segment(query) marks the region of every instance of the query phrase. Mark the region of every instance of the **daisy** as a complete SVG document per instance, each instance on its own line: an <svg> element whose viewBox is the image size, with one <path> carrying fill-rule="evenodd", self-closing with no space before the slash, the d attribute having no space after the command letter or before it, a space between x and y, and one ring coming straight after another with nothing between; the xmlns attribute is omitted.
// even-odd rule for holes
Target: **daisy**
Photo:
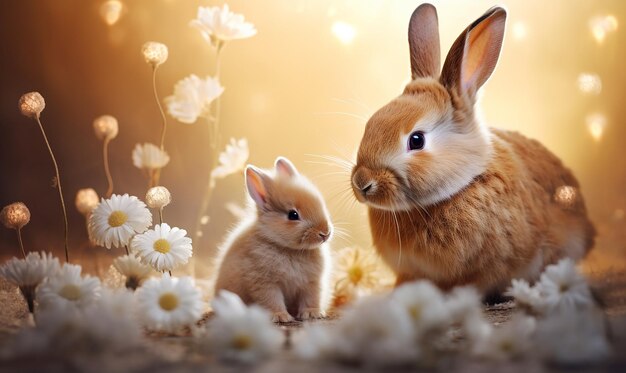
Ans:
<svg viewBox="0 0 626 373"><path fill-rule="evenodd" d="M131 243L131 248L141 259L144 264L149 264L158 271L170 271L182 264L186 264L192 255L192 240L187 235L186 230L175 227L171 228L168 224L164 223L159 225L157 224L154 228L134 237Z"/></svg>
<svg viewBox="0 0 626 373"><path fill-rule="evenodd" d="M222 290L212 303L216 316L211 320L205 333L202 337L207 341L211 349L217 353L222 359L250 363L271 355L279 351L283 343L283 334L273 325L270 313L261 307L254 305L247 307L236 294Z"/></svg>
<svg viewBox="0 0 626 373"><path fill-rule="evenodd" d="M483 340L477 342L474 347L474 353L480 356L496 360L505 360L511 358L518 358L523 356L530 350L533 345L533 338L536 325L536 320L532 317L527 316L520 314L515 314L511 320L500 327L490 331Z"/></svg>
<svg viewBox="0 0 626 373"><path fill-rule="evenodd" d="M577 272L574 262L570 259L563 259L555 265L547 266L544 272L540 277L539 290L544 299L547 306L551 311L557 308L569 308L574 307L581 308L589 306L593 304L593 299L588 285L584 277Z"/></svg>
<svg viewBox="0 0 626 373"><path fill-rule="evenodd" d="M132 158L134 166L140 169L153 170L160 169L166 166L169 162L170 158L168 154L155 145L150 143L145 143L143 144L136 144L136 145L132 153Z"/></svg>
<svg viewBox="0 0 626 373"><path fill-rule="evenodd" d="M133 255L126 255L117 258L113 261L113 265L118 272L126 278L125 283L126 288L134 290L149 276L152 271L152 268L145 264L141 263L137 257Z"/></svg>
<svg viewBox="0 0 626 373"><path fill-rule="evenodd" d="M136 294L138 305L138 313L142 319L142 323L151 330L167 331L172 333L177 331L182 327L191 325L197 322L202 315L203 307L200 290L194 286L193 280L189 277L177 278L173 278L166 273L159 279L150 279L137 289Z"/></svg>
<svg viewBox="0 0 626 373"><path fill-rule="evenodd" d="M249 152L247 139L243 138L238 140L231 138L230 143L226 145L225 151L221 152L219 156L219 165L212 171L211 176L214 178L223 178L227 176L243 170L249 157Z"/></svg>
<svg viewBox="0 0 626 373"><path fill-rule="evenodd" d="M56 274L60 268L59 260L48 253L43 253L31 252L23 259L13 258L0 266L0 276L4 278L11 283L18 286L28 305L31 314L34 309L35 290L40 283L47 277Z"/></svg>
<svg viewBox="0 0 626 373"><path fill-rule="evenodd" d="M218 46L222 43L231 40L248 38L255 35L258 32L252 23L246 22L243 15L234 13L230 11L228 5L224 4L222 8L216 7L198 7L197 18L191 21L190 25L199 29L203 37L214 46Z"/></svg>
<svg viewBox="0 0 626 373"><path fill-rule="evenodd" d="M165 103L167 107L169 114L180 122L191 124L196 122L200 117L207 118L210 116L210 104L223 93L224 89L217 79L207 76L204 80L193 74L176 83L174 90L174 94L165 98Z"/></svg>
<svg viewBox="0 0 626 373"><path fill-rule="evenodd" d="M485 320L482 306L480 293L474 288L469 286L454 288L449 294L446 301L446 305L450 316L450 323L455 323L460 325L467 338L470 343L482 340L489 334L491 325Z"/></svg>
<svg viewBox="0 0 626 373"><path fill-rule="evenodd" d="M538 286L531 287L527 281L522 279L513 279L511 285L505 294L514 298L517 306L528 313L536 315L542 314L545 308L545 301L540 292Z"/></svg>
<svg viewBox="0 0 626 373"><path fill-rule="evenodd" d="M417 333L422 334L434 329L438 329L447 326L449 318L448 310L442 294L433 284L427 281L418 281L400 286L395 290L392 296L395 301L402 305L410 316Z"/></svg>
<svg viewBox="0 0 626 373"><path fill-rule="evenodd" d="M337 256L334 262L334 275L335 281L333 306L338 307L351 302L361 296L369 293L390 283L391 276L388 276L381 266L376 254L370 250L366 250L356 247L348 247L338 251Z"/></svg>
<svg viewBox="0 0 626 373"><path fill-rule="evenodd" d="M96 277L92 277L88 275L81 276L81 266L65 263L56 274L47 278L37 289L37 298L42 308L60 307L65 308L83 308L95 302L100 296L101 289L100 280Z"/></svg>
<svg viewBox="0 0 626 373"><path fill-rule="evenodd" d="M359 302L352 308L346 311L342 318L333 327L333 343L332 350L336 358L343 361L360 362L377 365L401 365L414 362L419 355L419 349L414 343L415 336L412 320L402 305L393 300L380 297L372 297Z"/></svg>
<svg viewBox="0 0 626 373"><path fill-rule="evenodd" d="M102 199L101 202L92 213L89 219L88 228L90 238L99 245L104 246L109 249L112 247L122 247L128 245L130 241L135 234L145 232L152 222L152 216L145 204L136 197L126 194L122 195L112 195L110 199Z"/></svg>

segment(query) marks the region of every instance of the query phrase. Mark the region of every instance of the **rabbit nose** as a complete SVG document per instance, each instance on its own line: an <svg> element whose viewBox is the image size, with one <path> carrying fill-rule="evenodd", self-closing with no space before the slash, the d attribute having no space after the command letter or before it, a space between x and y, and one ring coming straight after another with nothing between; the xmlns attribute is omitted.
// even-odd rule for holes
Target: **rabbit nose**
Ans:
<svg viewBox="0 0 626 373"><path fill-rule="evenodd" d="M370 171L364 168L359 168L354 174L352 178L353 189L356 191L357 197L361 197L365 198L367 195L372 193L375 189L375 183L372 179L370 175Z"/></svg>
<svg viewBox="0 0 626 373"><path fill-rule="evenodd" d="M322 240L322 242L326 242L330 237L330 232L326 233L324 233L320 232L319 235Z"/></svg>

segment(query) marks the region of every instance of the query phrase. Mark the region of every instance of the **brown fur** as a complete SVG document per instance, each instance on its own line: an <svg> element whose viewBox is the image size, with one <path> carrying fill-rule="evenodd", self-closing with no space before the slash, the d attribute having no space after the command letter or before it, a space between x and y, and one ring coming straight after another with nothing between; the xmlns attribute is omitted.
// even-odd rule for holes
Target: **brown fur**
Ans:
<svg viewBox="0 0 626 373"><path fill-rule="evenodd" d="M257 204L257 213L245 221L233 232L225 245L214 292L224 289L238 294L246 304L256 303L272 311L275 321L284 322L293 321L294 316L303 320L322 317L327 303L327 279L329 268L327 240L331 233L332 226L322 198L315 188L284 158L278 158L275 175L249 167L246 171L246 181L251 195ZM300 220L294 221L287 218L288 211L293 209L300 213ZM323 241L320 234L328 236Z"/></svg>
<svg viewBox="0 0 626 373"><path fill-rule="evenodd" d="M534 280L544 266L564 257L579 258L593 246L595 231L588 218L578 182L560 160L539 143L514 132L486 128L476 119L474 109L476 93L495 68L501 46L506 14L502 8L493 8L468 27L454 43L439 78L434 75L419 77L407 85L403 94L376 112L367 124L352 175L353 189L358 200L367 203L374 246L398 276L397 283L418 279L428 279L445 289L458 285L473 284L485 292L500 291L516 276ZM557 188L564 185L576 188L578 193L572 206L565 206L553 199ZM426 52L415 53L417 41L433 34L433 30L424 30L424 35L410 36L412 71L423 71L412 66L421 62L415 56L426 56ZM424 132L426 146L420 150L407 149L406 140L412 131ZM436 12L415 10L423 17L436 17ZM421 57L429 70L433 62ZM410 26L410 33L421 29ZM431 42L424 48L433 48Z"/></svg>

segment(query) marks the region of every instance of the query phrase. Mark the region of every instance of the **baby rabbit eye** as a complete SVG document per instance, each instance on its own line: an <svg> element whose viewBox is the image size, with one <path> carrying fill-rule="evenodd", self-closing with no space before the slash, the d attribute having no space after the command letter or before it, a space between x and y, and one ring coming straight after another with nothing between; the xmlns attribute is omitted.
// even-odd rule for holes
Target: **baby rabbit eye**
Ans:
<svg viewBox="0 0 626 373"><path fill-rule="evenodd" d="M300 220L300 218L298 212L294 210L290 210L288 213L288 219L291 220Z"/></svg>
<svg viewBox="0 0 626 373"><path fill-rule="evenodd" d="M420 131L417 131L410 134L408 141L408 146L409 150L420 150L424 148L425 144L425 137L424 133Z"/></svg>

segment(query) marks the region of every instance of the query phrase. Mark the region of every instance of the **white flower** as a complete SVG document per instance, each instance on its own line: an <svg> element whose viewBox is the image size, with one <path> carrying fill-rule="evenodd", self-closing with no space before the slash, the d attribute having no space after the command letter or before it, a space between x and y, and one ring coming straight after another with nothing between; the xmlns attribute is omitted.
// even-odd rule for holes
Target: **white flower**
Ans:
<svg viewBox="0 0 626 373"><path fill-rule="evenodd" d="M210 322L204 336L212 349L222 358L226 360L234 360L249 363L274 354L280 349L283 342L283 334L273 324L269 312L262 308L255 305L247 307L236 294L222 290L212 303L216 316Z"/></svg>
<svg viewBox="0 0 626 373"><path fill-rule="evenodd" d="M416 282L405 284L396 289L392 295L394 300L404 307L413 322L417 333L421 334L432 330L448 326L450 317L446 303L442 294L433 284L427 281L416 281Z"/></svg>
<svg viewBox="0 0 626 373"><path fill-rule="evenodd" d="M191 21L190 25L199 29L204 38L213 45L219 45L219 43L235 39L242 39L254 36L257 32L253 24L246 22L243 15L234 13L230 11L228 5L224 4L222 8L216 7L198 7L197 18Z"/></svg>
<svg viewBox="0 0 626 373"><path fill-rule="evenodd" d="M169 114L181 122L190 124L196 122L199 117L209 117L211 103L223 93L224 89L220 84L218 80L209 76L205 79L202 79L197 76L192 74L176 83L174 90L174 94L165 98L165 102L167 106Z"/></svg>
<svg viewBox="0 0 626 373"><path fill-rule="evenodd" d="M156 186L149 189L146 194L145 200L147 205L151 208L160 209L168 205L171 201L171 194L168 189L162 186Z"/></svg>
<svg viewBox="0 0 626 373"><path fill-rule="evenodd" d="M92 277L88 275L81 276L81 266L66 263L61 268L59 272L52 276L47 278L37 289L37 298L42 308L58 307L65 308L83 308L93 303L99 298L101 289L100 280L96 277Z"/></svg>
<svg viewBox="0 0 626 373"><path fill-rule="evenodd" d="M505 294L514 298L517 306L534 314L542 314L545 309L545 301L540 292L538 286L531 287L527 281L522 279L513 279L511 285Z"/></svg>
<svg viewBox="0 0 626 373"><path fill-rule="evenodd" d="M94 189L90 188L85 188L79 190L76 195L75 202L76 209L84 216L88 217L94 209L98 206L99 202L99 198L97 193Z"/></svg>
<svg viewBox="0 0 626 373"><path fill-rule="evenodd" d="M584 277L577 272L574 262L570 258L559 261L556 265L547 266L540 279L539 285L539 290L550 310L557 308L570 308L572 307L581 308L593 305L593 299L588 285Z"/></svg>
<svg viewBox="0 0 626 373"><path fill-rule="evenodd" d="M231 143L226 145L225 151L221 152L219 156L219 164L211 173L213 178L222 178L240 171L244 168L249 156L249 152L247 139L243 138L236 140L232 137L229 142Z"/></svg>
<svg viewBox="0 0 626 373"><path fill-rule="evenodd" d="M169 163L170 158L168 154L155 145L150 143L145 143L143 144L136 144L136 145L132 153L132 157L134 166L140 169L144 169L151 170L163 168Z"/></svg>
<svg viewBox="0 0 626 373"><path fill-rule="evenodd" d="M102 199L101 202L92 213L89 219L88 225L89 237L97 244L105 247L109 249L112 247L122 247L128 244L135 234L145 232L152 222L152 216L145 204L136 197L125 194L121 196L115 194L109 199Z"/></svg>
<svg viewBox="0 0 626 373"><path fill-rule="evenodd" d="M41 252L41 254L37 252L31 252L23 259L13 258L0 266L0 276L19 287L30 287L34 288L42 282L45 278L58 272L60 267L59 260L50 253Z"/></svg>
<svg viewBox="0 0 626 373"><path fill-rule="evenodd" d="M191 238L186 237L187 233L186 230L175 227L171 228L168 224L164 223L159 225L157 224L154 228L134 237L131 243L131 249L140 257L142 262L150 265L158 271L170 271L180 265L187 263L192 254Z"/></svg>
<svg viewBox="0 0 626 373"><path fill-rule="evenodd" d="M168 274L164 274L160 279L151 279L145 282L144 285L137 289L136 293L138 304L138 313L142 319L143 324L150 329L163 331L174 332L185 326L190 326L199 320L202 315L203 307L200 290L194 286L193 280L189 277L177 278L172 278Z"/></svg>
<svg viewBox="0 0 626 373"><path fill-rule="evenodd" d="M505 360L511 358L517 358L521 357L529 351L533 345L533 338L536 325L536 320L532 317L516 314L510 321L497 328L492 328L483 340L477 342L474 348L474 354L488 358L498 360Z"/></svg>
<svg viewBox="0 0 626 373"><path fill-rule="evenodd" d="M150 41L143 44L141 51L144 58L147 63L154 67L156 67L160 65L166 61L168 57L168 49L166 45L159 42Z"/></svg>
<svg viewBox="0 0 626 373"><path fill-rule="evenodd" d="M0 276L15 285L18 286L27 303L31 314L34 310L35 290L40 283L46 278L55 274L59 271L60 267L58 258L53 257L50 253L43 253L31 252L23 259L13 258L0 266Z"/></svg>
<svg viewBox="0 0 626 373"><path fill-rule="evenodd" d="M560 364L578 365L599 362L608 357L610 353L610 345L607 339L607 334L603 312L595 307L590 307L583 309L565 308L556 313L549 314L547 318L538 320L535 342L538 353L548 360Z"/></svg>
<svg viewBox="0 0 626 373"><path fill-rule="evenodd" d="M152 271L151 267L145 264L141 263L137 257L133 255L125 255L115 259L112 264L120 274L126 277L125 286L130 289L135 289L149 276Z"/></svg>
<svg viewBox="0 0 626 373"><path fill-rule="evenodd" d="M360 362L377 365L402 365L413 362L419 357L419 349L414 342L415 337L413 324L409 315L401 304L392 299L377 297L372 297L363 300L348 310L338 322L330 327L329 331L332 335L332 345L323 347L323 352L330 353L332 358L350 362ZM316 333L320 336L325 337L320 333Z"/></svg>
<svg viewBox="0 0 626 373"><path fill-rule="evenodd" d="M484 319L483 310L480 293L474 288L469 285L464 287L458 287L453 289L448 296L446 303L450 317L450 322L460 324L470 343L482 340L489 334L491 325Z"/></svg>

